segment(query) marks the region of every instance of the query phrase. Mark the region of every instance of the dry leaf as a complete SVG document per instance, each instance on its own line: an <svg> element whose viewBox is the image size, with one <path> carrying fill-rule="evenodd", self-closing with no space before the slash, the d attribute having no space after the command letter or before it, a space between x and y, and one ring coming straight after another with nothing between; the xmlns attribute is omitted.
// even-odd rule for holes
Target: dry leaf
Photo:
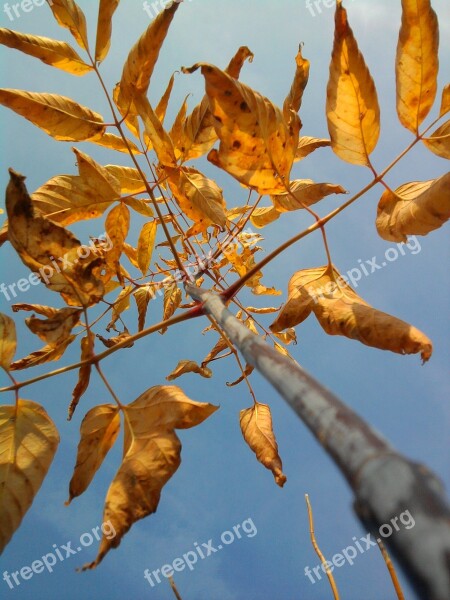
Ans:
<svg viewBox="0 0 450 600"><path fill-rule="evenodd" d="M128 139L125 140L120 136L110 133L103 133L102 137L97 137L89 140L90 142L104 147L113 150L129 154L131 149L132 154L139 154L143 153L139 149L133 142Z"/></svg>
<svg viewBox="0 0 450 600"><path fill-rule="evenodd" d="M285 100L283 107L284 118L289 121L290 115L290 110L297 112L300 110L303 94L309 79L310 62L302 57L302 47L300 46L299 51L296 57L296 70L293 82L289 93Z"/></svg>
<svg viewBox="0 0 450 600"><path fill-rule="evenodd" d="M324 330L330 335L341 335L357 340L366 345L402 354L411 354L420 352L423 361L428 361L432 352L432 343L420 330L397 318L373 308L361 298L356 293L344 280L336 269L325 267L297 271L290 280L288 290L288 300L275 321L269 328L274 332L279 332L289 327L294 327L303 321L313 312Z"/></svg>
<svg viewBox="0 0 450 600"><path fill-rule="evenodd" d="M160 122L163 123L164 121L168 106L168 105L173 88L175 76L175 72L171 77L164 93L155 109L155 113Z"/></svg>
<svg viewBox="0 0 450 600"><path fill-rule="evenodd" d="M376 223L378 233L383 239L395 241L407 241L407 235L425 235L443 225L450 217L450 172L437 179L421 182L413 182L402 185L393 192L386 190L381 197L379 202Z"/></svg>
<svg viewBox="0 0 450 600"><path fill-rule="evenodd" d="M112 24L112 17L119 4L120 0L100 0L99 7L97 29L95 55L95 60L99 62L103 61L107 55L111 44Z"/></svg>
<svg viewBox="0 0 450 600"><path fill-rule="evenodd" d="M320 139L312 137L306 136L300 136L294 160L297 161L304 159L318 148L331 146L331 141L327 139Z"/></svg>
<svg viewBox="0 0 450 600"><path fill-rule="evenodd" d="M26 266L36 273L49 289L60 293L67 304L71 306L88 306L98 302L103 297L104 284L100 274L104 265L103 250L95 246L84 247L70 232L42 216L37 216L34 212L33 204L24 184L24 177L10 169L10 180L6 194L6 204L9 220L9 240Z"/></svg>
<svg viewBox="0 0 450 600"><path fill-rule="evenodd" d="M196 402L188 398L179 387L172 386L157 386L146 391L136 400L123 408L125 419L124 459L107 493L103 521L111 523L117 535L109 539L103 536L97 557L92 563L85 565L82 569L91 569L96 567L110 549L118 546L122 538L134 522L156 511L163 487L181 464L181 443L173 430L190 428L199 424L219 408L209 404Z"/></svg>
<svg viewBox="0 0 450 600"><path fill-rule="evenodd" d="M148 305L151 299L155 298L155 287L146 286L140 288L133 293L137 305L138 311L138 331L142 331L145 325L145 321Z"/></svg>
<svg viewBox="0 0 450 600"><path fill-rule="evenodd" d="M148 99L144 96L136 96L134 99L134 106L136 107L137 113L141 118L144 124L146 135L151 142L152 147L156 154L161 165L165 165L173 167L177 164L174 147L170 137L157 117Z"/></svg>
<svg viewBox="0 0 450 600"><path fill-rule="evenodd" d="M432 133L430 137L422 138L423 143L430 149L433 153L441 157L446 159L450 159L450 119L444 123L436 130Z"/></svg>
<svg viewBox="0 0 450 600"><path fill-rule="evenodd" d="M77 383L72 393L72 399L68 411L68 420L70 421L82 396L88 388L90 380L92 365L88 364L80 367ZM81 340L81 351L80 362L92 358L94 351L93 339L91 335L86 335Z"/></svg>
<svg viewBox="0 0 450 600"><path fill-rule="evenodd" d="M0 43L10 48L18 49L26 54L37 58L46 64L60 69L72 74L81 76L93 70L93 67L85 63L69 44L64 42L51 39L46 37L26 34L21 33L7 29L0 28Z"/></svg>
<svg viewBox="0 0 450 600"><path fill-rule="evenodd" d="M396 68L397 111L400 122L404 127L417 134L420 125L426 117L433 106L437 91L439 29L437 17L430 4L430 0L402 0L402 21L397 49Z"/></svg>
<svg viewBox="0 0 450 600"><path fill-rule="evenodd" d="M136 168L126 167L116 165L106 165L104 168L119 182L121 194L137 194L147 191L139 172Z"/></svg>
<svg viewBox="0 0 450 600"><path fill-rule="evenodd" d="M439 118L441 118L445 115L450 111L450 83L444 86L442 93L441 103L439 115Z"/></svg>
<svg viewBox="0 0 450 600"><path fill-rule="evenodd" d="M21 359L17 360L11 364L10 370L20 370L48 363L49 362L59 360L63 355L70 344L76 339L76 335L70 335L69 337L65 338L63 342L57 346L47 345L39 350L33 352Z"/></svg>
<svg viewBox="0 0 450 600"><path fill-rule="evenodd" d="M144 225L139 235L137 250L137 259L139 268L144 276L146 275L150 265L155 243L157 231L157 223L155 220Z"/></svg>
<svg viewBox="0 0 450 600"><path fill-rule="evenodd" d="M375 85L349 25L347 18L347 13L340 0L338 0L335 15L335 34L327 93L327 101L326 108L328 128L330 134L332 150L342 159L353 164L364 165L369 165L369 156L376 146L380 131L380 113Z"/></svg>
<svg viewBox="0 0 450 600"><path fill-rule="evenodd" d="M193 72L200 68L206 83L206 92L214 119L214 126L220 141L219 150L211 150L207 157L209 161L226 171L243 184L256 190L261 194L283 192L284 182L289 181L289 176L298 142L298 136L300 128L300 120L297 114L291 113L289 122L285 120L281 111L266 98L236 80L213 65L199 63L184 72Z"/></svg>
<svg viewBox="0 0 450 600"><path fill-rule="evenodd" d="M19 526L24 516L30 507L45 477L54 457L59 441L59 437L56 427L42 406L29 400L19 400L17 406L0 405L0 555Z"/></svg>
<svg viewBox="0 0 450 600"><path fill-rule="evenodd" d="M70 335L74 327L79 324L79 320L83 310L72 308L64 308L56 311L56 313L44 320L38 318L33 315L25 320L29 329L48 345L55 348L64 342Z"/></svg>
<svg viewBox="0 0 450 600"><path fill-rule="evenodd" d="M10 317L0 312L0 366L6 370L8 370L10 366L15 354L17 341L16 336L16 330L14 321Z"/></svg>
<svg viewBox="0 0 450 600"><path fill-rule="evenodd" d="M179 377L184 374L189 373L196 373L200 375L205 378L212 378L212 372L208 367L199 366L196 362L187 360L183 360L178 363L177 367L173 370L171 374L166 377L167 381L171 381Z"/></svg>
<svg viewBox="0 0 450 600"><path fill-rule="evenodd" d="M74 0L47 0L53 14L60 26L69 29L71 33L77 42L83 49L88 50L88 43L86 21L84 14L80 8Z"/></svg>
<svg viewBox="0 0 450 600"><path fill-rule="evenodd" d="M236 380L232 382L226 382L227 387L234 387L236 386L245 380L251 375L254 370L254 366L249 364L248 363L245 367L243 372L241 376Z"/></svg>
<svg viewBox="0 0 450 600"><path fill-rule="evenodd" d="M174 284L172 285L168 285L164 288L163 315L163 321L171 318L179 307L182 301L182 293L180 289ZM167 331L167 327L165 327L160 330L161 335Z"/></svg>
<svg viewBox="0 0 450 600"><path fill-rule="evenodd" d="M106 260L112 271L117 273L119 270L119 263L122 253L125 241L129 231L130 223L130 212L127 206L122 201L108 213L105 223L105 231L111 241L111 248L106 256Z"/></svg>
<svg viewBox="0 0 450 600"><path fill-rule="evenodd" d="M28 120L55 139L61 141L83 141L102 136L105 130L105 126L101 115L79 104L67 97L55 94L30 92L21 90L9 89L0 89L0 103L14 111Z"/></svg>
<svg viewBox="0 0 450 600"><path fill-rule="evenodd" d="M160 12L148 27L131 50L124 65L121 80L114 93L114 100L131 131L138 137L139 130L137 119L137 112L134 101L137 96L143 97L147 92L153 71L159 56L160 51L175 13L179 5L175 1L171 6Z"/></svg>
<svg viewBox="0 0 450 600"><path fill-rule="evenodd" d="M282 471L282 463L278 453L278 446L273 432L271 412L269 405L257 403L250 408L240 411L240 426L245 440L255 454L259 462L260 462L273 473L277 485L283 487L286 481L286 477Z"/></svg>
<svg viewBox="0 0 450 600"><path fill-rule="evenodd" d="M342 186L328 183L317 183L308 179L303 180L294 180L289 185L291 193L284 193L277 195L272 195L271 198L275 208L279 213L302 209L313 205L329 195L334 194L344 194L348 192Z"/></svg>
<svg viewBox="0 0 450 600"><path fill-rule="evenodd" d="M87 412L80 426L80 441L78 447L76 463L69 487L69 498L66 505L85 491L103 462L105 457L116 441L120 428L120 416L118 407L110 404L96 406Z"/></svg>
<svg viewBox="0 0 450 600"><path fill-rule="evenodd" d="M269 207L259 207L255 209L251 212L250 220L253 225L258 228L262 228L271 223L277 220L280 216L280 212L273 206Z"/></svg>

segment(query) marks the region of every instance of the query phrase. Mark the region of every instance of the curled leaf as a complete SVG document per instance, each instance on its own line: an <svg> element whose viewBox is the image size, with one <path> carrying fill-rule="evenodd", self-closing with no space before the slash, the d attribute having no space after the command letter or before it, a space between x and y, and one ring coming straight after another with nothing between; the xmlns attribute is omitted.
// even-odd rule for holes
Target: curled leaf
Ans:
<svg viewBox="0 0 450 600"><path fill-rule="evenodd" d="M450 159L450 120L448 120L439 127L432 133L430 137L422 138L423 142L428 149L436 155L446 159Z"/></svg>
<svg viewBox="0 0 450 600"><path fill-rule="evenodd" d="M397 318L373 308L357 295L335 268L320 267L298 271L291 277L288 289L288 300L270 328L275 333L297 325L303 321L313 312L323 329L330 335L340 335L357 340L366 345L402 354L411 354L420 353L423 361L427 361L432 353L432 344L429 338L416 328Z"/></svg>
<svg viewBox="0 0 450 600"><path fill-rule="evenodd" d="M189 373L196 373L200 375L205 378L212 378L212 372L208 367L199 366L196 362L187 360L183 360L178 363L176 368L165 378L169 381L172 381L177 378L184 374Z"/></svg>
<svg viewBox="0 0 450 600"><path fill-rule="evenodd" d="M421 182L412 182L402 185L393 192L386 190L381 197L378 206L376 224L378 233L383 239L397 241L407 241L407 235L425 235L443 225L450 217L450 172L437 179Z"/></svg>
<svg viewBox="0 0 450 600"><path fill-rule="evenodd" d="M273 473L277 485L283 487L286 481L286 477L282 471L282 463L278 453L278 446L273 431L271 412L269 406L265 404L257 403L255 405L240 412L240 422L241 430L245 440L255 454L259 462L260 462Z"/></svg>
<svg viewBox="0 0 450 600"><path fill-rule="evenodd" d="M74 0L47 0L55 18L61 27L68 28L77 42L83 49L88 50L88 44L86 20L83 12Z"/></svg>
<svg viewBox="0 0 450 600"><path fill-rule="evenodd" d="M294 180L289 185L290 193L285 192L281 194L271 196L275 208L279 213L302 209L313 205L329 195L334 194L343 194L347 193L345 189L339 185L327 183L317 183L308 179L303 180Z"/></svg>
<svg viewBox="0 0 450 600"><path fill-rule="evenodd" d="M56 427L42 406L32 401L20 399L17 406L0 406L0 555L16 531L38 492L53 460L59 441L59 437Z"/></svg>
<svg viewBox="0 0 450 600"><path fill-rule="evenodd" d="M91 364L80 366L77 384L72 393L72 399L68 411L68 420L70 421L82 396L87 390L89 385L92 366ZM92 358L94 348L93 339L91 335L86 335L81 340L81 353L80 362Z"/></svg>
<svg viewBox="0 0 450 600"><path fill-rule="evenodd" d="M99 62L103 61L107 55L111 44L112 20L113 15L119 4L120 0L100 0L99 7L97 27L97 31L95 53L95 60Z"/></svg>

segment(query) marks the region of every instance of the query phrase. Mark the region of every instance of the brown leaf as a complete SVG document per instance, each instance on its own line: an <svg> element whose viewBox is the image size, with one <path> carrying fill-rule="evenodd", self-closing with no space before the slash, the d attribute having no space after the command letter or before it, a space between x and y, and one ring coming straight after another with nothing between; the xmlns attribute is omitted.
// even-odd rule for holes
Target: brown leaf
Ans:
<svg viewBox="0 0 450 600"><path fill-rule="evenodd" d="M373 308L361 298L356 293L344 280L337 270L328 266L298 271L290 280L288 290L288 300L275 321L270 327L273 333L298 325L313 312L324 330L330 335L340 335L357 340L366 345L402 354L411 354L420 352L423 361L428 361L432 352L432 344L428 337L416 328L397 318Z"/></svg>
<svg viewBox="0 0 450 600"><path fill-rule="evenodd" d="M74 75L84 75L93 70L93 67L85 63L69 44L41 36L25 34L7 29L0 28L0 43L10 48L18 49L28 55L39 59L46 64L58 68Z"/></svg>
<svg viewBox="0 0 450 600"><path fill-rule="evenodd" d="M157 386L146 391L136 400L123 408L125 415L124 459L107 493L103 518L104 522L110 522L116 534L113 538L108 539L103 535L97 557L92 563L84 566L82 570L95 568L110 549L118 546L122 538L134 522L156 511L159 502L162 489L180 465L181 444L173 428L185 429L198 425L219 408L209 404L196 402L188 398L179 387L171 386Z"/></svg>
<svg viewBox="0 0 450 600"><path fill-rule="evenodd" d="M240 422L241 430L245 440L255 454L259 462L260 462L273 473L277 485L283 487L286 481L286 477L282 471L282 463L278 453L278 446L273 431L271 412L269 405L257 403L250 408L240 411Z"/></svg>
<svg viewBox="0 0 450 600"><path fill-rule="evenodd" d="M138 331L142 331L145 325L145 321L148 305L151 299L155 298L155 292L153 287L146 286L140 288L133 293L137 305L138 311Z"/></svg>
<svg viewBox="0 0 450 600"><path fill-rule="evenodd" d="M118 272L120 258L123 251L124 244L128 234L130 225L130 212L127 206L122 201L108 213L105 223L105 230L110 240L112 246L106 257L106 260L112 271Z"/></svg>
<svg viewBox="0 0 450 600"><path fill-rule="evenodd" d="M105 130L105 126L101 115L79 104L67 97L55 94L30 92L21 90L9 89L0 89L0 103L28 120L55 139L61 141L83 141L102 136Z"/></svg>
<svg viewBox="0 0 450 600"><path fill-rule="evenodd" d="M34 212L33 204L24 184L24 177L10 169L10 180L6 194L6 204L9 221L9 240L26 266L36 273L49 289L59 292L67 303L72 306L88 306L97 302L103 297L104 284L100 276L104 263L103 250L96 246L83 246L70 232L42 216L37 216Z"/></svg>
<svg viewBox="0 0 450 600"><path fill-rule="evenodd" d="M299 112L301 106L303 94L309 79L310 62L302 57L302 47L300 46L299 51L296 57L296 70L293 82L289 93L284 102L283 109L284 116L286 120L289 120L289 111Z"/></svg>
<svg viewBox="0 0 450 600"><path fill-rule="evenodd" d="M347 18L347 13L340 0L338 0L335 15L335 34L327 93L327 101L326 108L328 128L330 134L332 150L343 160L351 163L365 166L369 164L369 156L375 148L378 141L380 130L380 112L375 85L349 25Z"/></svg>
<svg viewBox="0 0 450 600"><path fill-rule="evenodd" d="M284 193L271 196L275 208L279 213L292 211L293 210L304 209L305 207L313 205L329 195L334 194L344 194L348 192L342 186L329 183L316 183L308 179L303 180L295 180L290 183L290 187L291 193Z"/></svg>
<svg viewBox="0 0 450 600"><path fill-rule="evenodd" d="M84 14L80 8L74 0L53 0L47 4L49 4L53 14L60 26L69 29L76 41L83 49L88 50L88 43L86 21Z"/></svg>
<svg viewBox="0 0 450 600"><path fill-rule="evenodd" d="M414 133L418 133L418 128L428 114L433 105L437 91L439 28L437 17L430 4L430 0L402 0L402 21L397 49L396 64L397 112L402 125Z"/></svg>
<svg viewBox="0 0 450 600"><path fill-rule="evenodd" d="M70 344L76 339L76 335L71 335L64 340L61 344L55 347L51 345L47 345L39 350L35 351L23 358L12 363L10 368L13 370L20 370L44 364L53 361L59 360L63 355Z"/></svg>
<svg viewBox="0 0 450 600"><path fill-rule="evenodd" d="M172 381L184 374L189 373L196 373L200 375L205 378L212 378L212 372L208 367L199 366L196 362L188 360L183 360L178 363L177 367L173 370L171 374L166 377L167 381Z"/></svg>
<svg viewBox="0 0 450 600"><path fill-rule="evenodd" d="M52 307L41 305L21 303L12 304L12 308L14 312L23 311L31 312L35 312L39 314L48 318L52 318L58 313L58 309Z"/></svg>
<svg viewBox="0 0 450 600"><path fill-rule="evenodd" d="M99 62L103 61L107 55L111 44L112 20L113 15L119 4L120 0L100 0L99 7L97 29L95 55L95 60Z"/></svg>
<svg viewBox="0 0 450 600"><path fill-rule="evenodd" d="M80 367L77 383L72 393L72 399L68 411L68 420L70 421L82 396L88 388L90 380L92 365L88 364ZM81 338L81 354L80 361L88 360L93 357L94 347L92 336L88 335Z"/></svg>
<svg viewBox="0 0 450 600"><path fill-rule="evenodd" d="M436 130L432 133L430 137L422 138L423 142L428 149L435 154L441 157L446 159L450 159L450 119L444 123Z"/></svg>
<svg viewBox="0 0 450 600"><path fill-rule="evenodd" d="M0 406L0 555L6 546L30 507L45 477L54 457L59 441L59 437L56 427L42 406L29 400L19 400L17 406Z"/></svg>
<svg viewBox="0 0 450 600"><path fill-rule="evenodd" d="M70 335L74 327L79 324L79 320L83 310L72 308L64 308L59 310L53 315L44 320L39 319L33 315L25 320L29 329L48 345L55 348L64 342Z"/></svg>
<svg viewBox="0 0 450 600"><path fill-rule="evenodd" d="M244 185L256 190L261 194L275 194L284 191L284 181L288 181L298 142L298 136L300 128L300 120L297 114L291 113L289 122L285 120L281 111L267 99L214 66L204 63L198 63L185 72L192 72L200 68L206 83L206 92L214 119L214 126L220 141L219 150L211 150L207 157L209 161L226 171Z"/></svg>
<svg viewBox="0 0 450 600"><path fill-rule="evenodd" d="M105 338L97 333L97 337L106 347L111 348L123 343L131 338L129 331L125 327L125 331L116 336L109 338ZM128 348L133 347L134 343L132 341L127 343L122 346L124 348Z"/></svg>
<svg viewBox="0 0 450 600"><path fill-rule="evenodd" d="M246 380L246 378L250 376L254 370L254 366L249 364L247 364L244 369L244 371L240 377L236 380L232 382L226 382L227 387L232 387L236 386L245 380Z"/></svg>
<svg viewBox="0 0 450 600"><path fill-rule="evenodd" d="M450 217L450 172L437 179L421 182L413 182L402 185L393 192L386 190L381 197L379 202L376 223L378 233L383 239L397 241L407 241L407 235L425 235L443 225Z"/></svg>
<svg viewBox="0 0 450 600"><path fill-rule="evenodd" d="M164 321L168 319L173 316L176 311L179 307L182 301L182 293L180 289L174 284L172 285L167 285L164 289L163 312L163 319ZM159 331L162 335L167 331L167 327L165 327Z"/></svg>
<svg viewBox="0 0 450 600"><path fill-rule="evenodd" d="M16 336L16 330L14 321L10 317L0 312L0 366L6 370L8 370L10 366L15 354L17 341Z"/></svg>
<svg viewBox="0 0 450 600"><path fill-rule="evenodd" d="M85 491L103 462L105 457L116 441L120 428L120 416L118 407L110 404L96 406L87 412L80 426L80 441L78 447L76 463L69 487L69 498L66 505Z"/></svg>

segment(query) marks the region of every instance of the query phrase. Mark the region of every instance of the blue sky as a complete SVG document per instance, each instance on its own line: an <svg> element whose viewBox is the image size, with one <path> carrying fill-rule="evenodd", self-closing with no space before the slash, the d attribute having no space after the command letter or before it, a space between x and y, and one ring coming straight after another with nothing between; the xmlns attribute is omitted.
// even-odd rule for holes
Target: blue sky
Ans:
<svg viewBox="0 0 450 600"><path fill-rule="evenodd" d="M308 493L313 504L317 538L324 554L330 557L366 534L354 515L350 490L328 457L299 420L257 373L252 378L257 399L270 404L287 482L282 491L243 442L239 427L238 412L252 403L245 386L229 389L224 383L239 376L231 359L214 363L212 381L189 374L177 382L191 398L221 405L221 410L196 429L178 432L183 443L182 466L164 489L157 513L133 526L117 550L111 552L96 571L80 574L74 569L95 557L95 544L55 566L54 573L37 574L12 590L0 579L1 598L73 600L83 597L105 599L128 597L161 600L174 598L166 581L152 588L143 577L145 568L153 571L212 538L215 545L223 532L251 518L258 532L252 537L245 536L175 577L184 600L323 599L332 595L325 581L312 584L304 575L304 567L319 564L310 543L304 494ZM448 381L449 329L447 321L450 290L448 232L443 228L419 240L420 245L359 282L357 290L367 302L418 327L434 341L434 356L424 367L417 356L405 357L369 348L344 338L326 336L312 316L297 329L299 344L291 350L297 361L381 432L404 454L429 466L450 486ZM224 67L240 45L248 45L256 59L244 67L241 79L280 105L290 86L299 42L304 42L304 56L311 60L311 74L301 110L302 134L327 138L324 104L333 32L333 9L324 7L313 16L302 0L226 0L193 0L180 5L151 83L151 101L159 99L173 70L204 60ZM0 559L0 571L14 572L71 540L75 548L82 534L101 524L104 495L121 459L119 443L112 451L87 492L68 507L64 506L76 451L79 425L84 413L95 404L111 401L96 376L70 424L66 420L66 409L76 377L73 373L25 389L23 396L44 405L60 430L62 441L49 474L24 521ZM381 107L382 135L372 159L380 170L410 142L410 134L399 125L395 109L394 64L401 0L348 0L349 19L376 83ZM164 383L164 378L182 358L200 361L217 340L212 334L200 335L203 323L191 322L145 340L105 360L104 369L118 396L128 403L151 386ZM0 185L6 187L8 166L25 174L30 192L56 174L77 172L70 144L57 143L29 123L1 107L2 143ZM334 263L344 273L395 245L378 237L374 223L381 188L376 188L326 227ZM2 50L2 87L65 94L109 117L93 75L77 79L7 48ZM375 600L396 598L378 549L371 549L335 572L342 598ZM140 1L123 0L115 16L112 51L101 68L110 88L119 80L128 50L149 23ZM354 194L370 179L369 171L343 163L328 149L321 150L294 167L292 177L339 183ZM283 290L283 297L268 300L268 304L285 302L288 279L295 270L321 265L326 261L319 233L308 237L266 268L264 281ZM446 162L418 147L387 178L393 188L407 181L431 179L446 172ZM45 5L10 21L0 6L0 26L70 41L69 33L57 26ZM441 22L440 91L450 76L450 6L446 0L432 2ZM308 216L296 212L263 230L267 251L309 224ZM168 118L172 118L189 92L191 108L201 97L203 80L199 74L177 77ZM204 160L197 165L221 184L229 207L245 202L247 192ZM7 244L1 250L0 282L13 283L28 272ZM129 164L126 157L86 144L76 145L103 163ZM51 303L58 301L40 287L17 298L17 302ZM103 231L102 220L77 225L74 229L84 240ZM38 343L19 326L19 356L38 348ZM94 38L97 2L81 0ZM317 206L321 215L338 206L342 198L330 197ZM162 308L157 304L149 310L148 323L159 321ZM65 354L64 365L77 359L75 347ZM0 296L0 311L11 314L10 303ZM407 599L416 597L402 576ZM126 319L130 329L136 324L132 310ZM249 304L263 305L264 299L246 298Z"/></svg>

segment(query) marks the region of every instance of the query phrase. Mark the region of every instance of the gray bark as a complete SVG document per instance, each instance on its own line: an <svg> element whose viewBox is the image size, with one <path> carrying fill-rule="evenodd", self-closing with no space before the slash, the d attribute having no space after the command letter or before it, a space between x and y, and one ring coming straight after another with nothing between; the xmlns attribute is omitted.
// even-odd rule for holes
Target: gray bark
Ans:
<svg viewBox="0 0 450 600"><path fill-rule="evenodd" d="M387 440L292 360L282 355L243 325L226 307L219 296L190 284L186 284L186 289L193 299L203 303L204 311L214 318L249 364L253 365L275 388L306 425L336 463L354 492L355 500L354 507L359 518L374 536L380 538L380 527L386 524L391 526L393 534L383 540L394 553L420 598L424 600L450 600L450 508L440 480L425 467L409 460L396 451ZM397 518L408 510L416 524L407 530Z"/></svg>

